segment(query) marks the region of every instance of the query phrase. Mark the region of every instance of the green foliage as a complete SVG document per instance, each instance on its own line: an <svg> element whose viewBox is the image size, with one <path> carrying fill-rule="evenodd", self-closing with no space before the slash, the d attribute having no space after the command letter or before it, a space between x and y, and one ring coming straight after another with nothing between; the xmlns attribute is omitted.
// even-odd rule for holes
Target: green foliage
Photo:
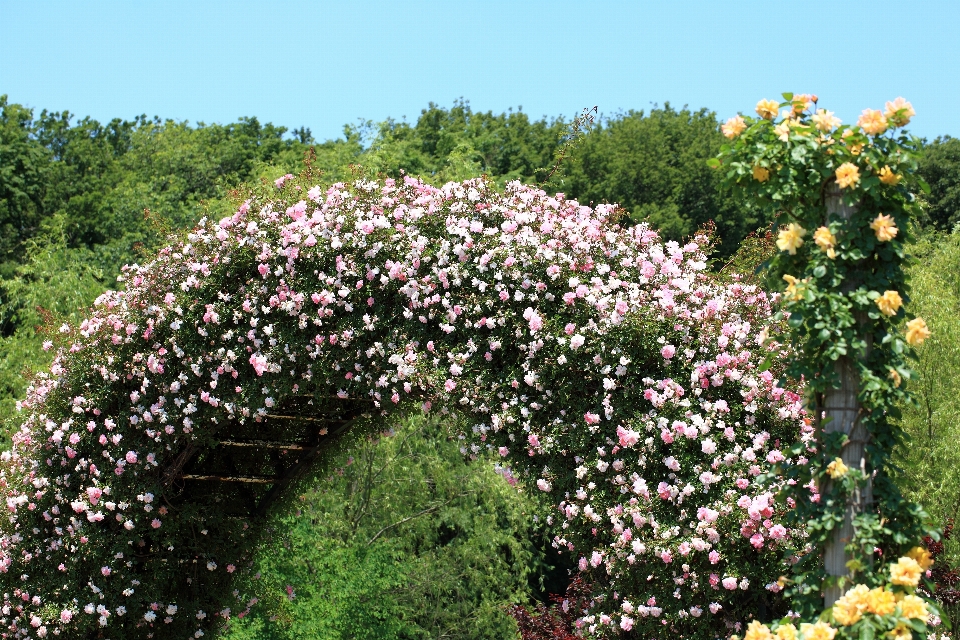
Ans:
<svg viewBox="0 0 960 640"><path fill-rule="evenodd" d="M517 630L504 605L526 601L531 560L530 500L506 483L488 460L466 462L457 443L438 420L417 417L403 422L394 436L361 439L330 463L335 472L313 484L276 523L277 538L257 556L262 578L276 584L277 595L291 598L277 611L259 605L248 618L232 621L224 639L361 638L513 638Z"/></svg>
<svg viewBox="0 0 960 640"><path fill-rule="evenodd" d="M11 278L5 278L0 289L0 426L4 439L18 417L14 409L15 399L22 397L30 373L48 365L53 357L41 349L42 342L50 337L48 333L64 322L75 324L79 322L85 310L106 284L103 271L95 254L86 248L67 249L62 215L56 215L46 225L42 232L25 243L26 261L17 267Z"/></svg>
<svg viewBox="0 0 960 640"><path fill-rule="evenodd" d="M582 201L620 203L635 221L647 220L668 239L679 240L690 235L710 221L715 223L719 240L718 254L729 257L735 250L742 238L761 224L760 219L737 199L720 192L718 177L705 163L719 151L723 141L715 115L705 110L693 112L685 108L678 111L667 104L662 108L654 108L649 113L630 111L619 117L602 122L588 133L569 161L560 190Z"/></svg>
<svg viewBox="0 0 960 640"><path fill-rule="evenodd" d="M924 316L931 328L932 336L918 348L914 368L920 376L914 387L915 403L904 406L901 423L909 438L896 449L904 470L901 477L908 496L924 505L936 524L940 526L949 518L956 518L960 512L960 452L956 445L960 437L960 377L956 374L960 368L960 281L944 275L960 273L960 232L945 236L930 234L922 236L913 249L915 259L909 270L912 304L917 314ZM960 550L955 539L945 542L945 559L952 565L960 559Z"/></svg>
<svg viewBox="0 0 960 640"><path fill-rule="evenodd" d="M919 163L918 172L930 186L930 192L927 197L928 204L927 215L935 228L948 231L960 223L960 139L943 137L926 146L924 154Z"/></svg>
<svg viewBox="0 0 960 640"><path fill-rule="evenodd" d="M376 127L368 123L365 131L374 138L360 162L371 172L395 176L401 171L438 183L463 180L486 173L502 185L512 180L533 181L539 169L550 165L566 129L563 121L542 119L534 122L522 111L511 111L497 115L472 111L467 102L459 100L448 111L432 103L422 111L415 126L389 119Z"/></svg>
<svg viewBox="0 0 960 640"><path fill-rule="evenodd" d="M39 142L31 138L32 112L19 105L8 103L7 98L4 94L0 99L0 279L9 278L15 266L15 260L21 253L23 243L34 231L39 223L46 188L50 151Z"/></svg>

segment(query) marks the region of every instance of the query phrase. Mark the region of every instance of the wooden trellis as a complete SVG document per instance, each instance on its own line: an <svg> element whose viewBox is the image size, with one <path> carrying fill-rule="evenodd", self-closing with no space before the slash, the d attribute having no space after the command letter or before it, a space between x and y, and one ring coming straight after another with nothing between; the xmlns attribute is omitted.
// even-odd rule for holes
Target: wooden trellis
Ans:
<svg viewBox="0 0 960 640"><path fill-rule="evenodd" d="M173 489L168 498L174 502L181 500L204 503L233 517L256 519L265 515L284 489L310 469L313 462L357 421L371 410L373 402L367 400L298 396L291 398L273 413L267 415L259 422L248 420L244 424L232 423L221 429L223 436L213 447L202 449L196 445L188 445L164 472L163 486Z"/></svg>

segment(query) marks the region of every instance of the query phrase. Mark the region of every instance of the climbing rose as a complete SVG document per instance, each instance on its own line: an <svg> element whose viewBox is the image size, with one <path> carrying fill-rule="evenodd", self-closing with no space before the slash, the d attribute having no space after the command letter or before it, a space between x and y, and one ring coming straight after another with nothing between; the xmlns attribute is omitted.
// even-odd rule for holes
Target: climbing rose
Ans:
<svg viewBox="0 0 960 640"><path fill-rule="evenodd" d="M865 109L856 123L869 135L879 135L885 132L888 127L887 120L881 112L877 110Z"/></svg>
<svg viewBox="0 0 960 640"><path fill-rule="evenodd" d="M880 242L886 242L895 238L898 232L898 230L891 216L880 214L871 222L870 227L874 231L877 238Z"/></svg>
<svg viewBox="0 0 960 640"><path fill-rule="evenodd" d="M841 188L847 188L856 185L860 179L858 167L850 162L841 164L841 166L837 168L835 174L837 185Z"/></svg>
<svg viewBox="0 0 960 640"><path fill-rule="evenodd" d="M910 345L917 346L931 336L931 332L922 318L919 317L912 320L907 323L906 340Z"/></svg>
<svg viewBox="0 0 960 640"><path fill-rule="evenodd" d="M795 255L798 248L804 244L803 238L806 234L806 230L798 224L791 223L784 228L780 230L776 244L781 251L788 251L790 255Z"/></svg>
<svg viewBox="0 0 960 640"><path fill-rule="evenodd" d="M778 103L772 100L762 99L756 104L756 113L762 118L766 120L772 120L776 118L779 106Z"/></svg>

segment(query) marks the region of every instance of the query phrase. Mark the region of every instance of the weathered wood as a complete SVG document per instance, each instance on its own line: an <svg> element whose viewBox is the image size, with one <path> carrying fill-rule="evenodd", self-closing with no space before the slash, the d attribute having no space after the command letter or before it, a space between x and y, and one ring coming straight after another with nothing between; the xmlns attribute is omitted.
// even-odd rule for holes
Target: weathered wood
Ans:
<svg viewBox="0 0 960 640"><path fill-rule="evenodd" d="M246 476L236 476L204 475L186 474L180 477L184 480L201 481L228 482L233 483L258 484L274 484L280 480L280 478L274 477Z"/></svg>
<svg viewBox="0 0 960 640"><path fill-rule="evenodd" d="M861 418L862 408L858 400L860 381L854 358L846 356L836 360L835 371L840 383L839 387L826 390L822 397L822 406L817 409L823 412L824 433L844 433L849 438L841 451L841 460L848 468L866 471L865 451L871 437L862 423ZM868 483L865 491L856 493L845 505L843 525L834 529L824 551L825 572L831 577L849 576L851 572L846 566L851 557L844 548L854 537L853 519L855 515L868 509L872 501L872 484ZM840 189L832 182L825 195L827 223L832 219L849 220L857 211L857 206L843 203ZM824 589L824 605L829 608L842 596L843 588L835 584ZM844 284L844 291L852 291L859 286L858 278L850 278ZM857 322L860 327L866 326L866 318L857 316ZM866 358L872 345L868 339ZM829 491L829 485L821 488L822 492Z"/></svg>
<svg viewBox="0 0 960 640"><path fill-rule="evenodd" d="M265 414L264 418L274 419L289 420L301 422L312 422L336 424L344 423L350 421L346 419L330 418L319 418L298 416L294 416L271 414Z"/></svg>
<svg viewBox="0 0 960 640"><path fill-rule="evenodd" d="M217 443L222 446L245 448L274 449L297 451L307 450L311 447L310 443L286 443L263 440L247 440L243 441L229 440L224 440Z"/></svg>

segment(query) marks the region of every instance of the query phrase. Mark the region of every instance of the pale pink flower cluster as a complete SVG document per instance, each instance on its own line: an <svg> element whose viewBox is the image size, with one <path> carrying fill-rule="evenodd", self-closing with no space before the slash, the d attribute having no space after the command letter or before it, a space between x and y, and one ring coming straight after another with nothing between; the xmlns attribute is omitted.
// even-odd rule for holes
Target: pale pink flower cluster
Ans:
<svg viewBox="0 0 960 640"><path fill-rule="evenodd" d="M598 585L616 585L617 598L602 590L582 624L596 632L718 615L739 591L776 581L782 549L792 539L758 476L774 462L788 462L780 451L804 436L800 396L775 385L775 375L758 366L769 353L780 362L781 346L766 342L770 298L755 287L706 275L705 237L685 244L663 241L644 224L624 229L611 221L612 206L591 207L512 182L502 194L480 179L434 188L411 178L307 188L285 175L270 195L249 201L215 224L205 220L184 242L164 249L152 263L126 269L127 290L101 295L91 316L67 337L49 374L38 378L23 402L25 420L0 468L8 515L0 542L0 579L12 579L2 620L8 628L23 628L35 616L50 629L65 629L87 613L109 626L119 605L153 625L178 615L157 607L132 612L127 590L149 602L151 585L128 559L104 552L156 539L182 524L156 497L163 471L187 444L205 445L235 424L259 421L292 393L368 399L379 416L411 403L461 414L469 426L463 453L495 452L509 481L515 474L556 502L548 518L557 548L574 555ZM50 598L43 576L97 562L102 611L74 607L90 593L85 581ZM204 576L231 573L242 562L209 545ZM616 598L645 604L622 608Z"/></svg>

